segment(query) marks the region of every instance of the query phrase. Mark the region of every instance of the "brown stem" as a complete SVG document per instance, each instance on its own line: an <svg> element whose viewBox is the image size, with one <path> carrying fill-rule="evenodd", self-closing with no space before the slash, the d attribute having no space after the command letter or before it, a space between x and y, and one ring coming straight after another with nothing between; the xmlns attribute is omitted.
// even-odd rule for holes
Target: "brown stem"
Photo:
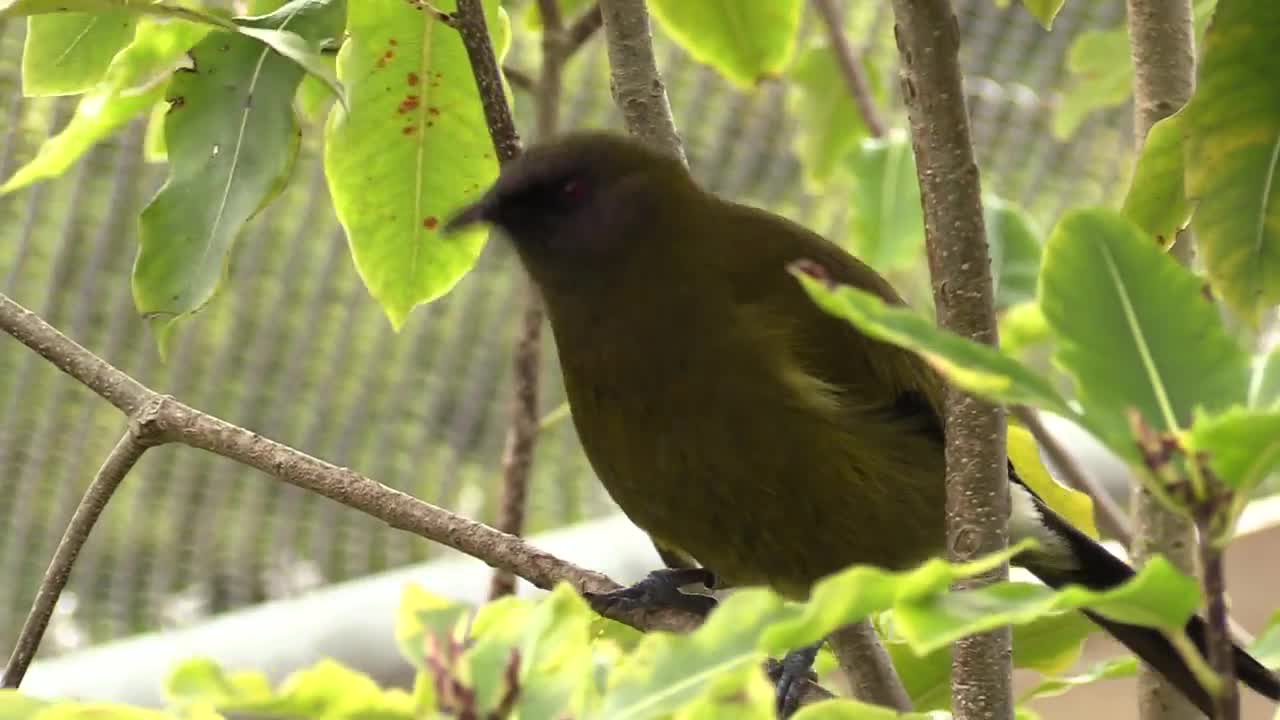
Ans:
<svg viewBox="0 0 1280 720"><path fill-rule="evenodd" d="M595 4L580 14L569 26L566 32L565 51L566 59L575 53L603 26L603 17L599 5Z"/></svg>
<svg viewBox="0 0 1280 720"><path fill-rule="evenodd" d="M0 681L0 688L14 689L19 687L41 643L56 605L68 582L73 566L88 538L93 527L117 488L150 444L138 430L143 424L131 422L129 428L114 447L90 484L69 523L41 582L31 608ZM154 405L146 405L140 412L146 415Z"/></svg>
<svg viewBox="0 0 1280 720"><path fill-rule="evenodd" d="M960 41L959 24L949 0L894 0L895 32L901 63L902 93L908 109L923 207L930 269L939 323L945 328L976 341L995 345L997 340L992 284L980 195L979 174L972 147L958 60ZM946 419L947 546L950 559L962 561L1006 548L1009 505L1004 415L1000 407L954 389L947 394ZM1007 720L1013 718L1011 645L1008 628L958 641L953 650L952 704L957 719ZM967 588L1007 578L1007 567L960 585Z"/></svg>
<svg viewBox="0 0 1280 720"><path fill-rule="evenodd" d="M682 145L676 129L665 87L658 69L653 47L653 39L649 16L644 0L599 0L602 16L611 75L611 92L630 134L660 151L669 153L687 163Z"/></svg>
<svg viewBox="0 0 1280 720"><path fill-rule="evenodd" d="M1195 58L1191 0L1126 0L1127 25L1134 68L1134 120L1135 146L1141 148L1152 125L1182 107L1192 95L1195 81ZM1134 538L1130 551L1133 562L1139 566L1156 554L1163 555L1184 572L1194 575L1196 570L1196 539L1192 522L1168 508L1139 483L1135 488L1132 501ZM1144 720L1191 720L1202 716L1196 707L1158 673L1143 665L1138 678L1139 716ZM1189 265L1194 255L1194 245L1190 232L1180 232L1170 254Z"/></svg>
<svg viewBox="0 0 1280 720"><path fill-rule="evenodd" d="M1240 720L1240 701L1234 657L1234 649L1226 600L1223 554L1221 547L1215 540L1213 529L1214 502L1204 501L1198 515L1197 524L1200 532L1199 555L1203 573L1202 583L1207 600L1207 622L1206 641L1208 661L1221 680L1220 692L1214 696L1214 720Z"/></svg>
<svg viewBox="0 0 1280 720"><path fill-rule="evenodd" d="M813 5L819 15L830 46L847 89L871 135L878 138L883 137L886 131L886 126L877 106L857 54L850 45L843 29L843 21L833 0L812 0Z"/></svg>
<svg viewBox="0 0 1280 720"><path fill-rule="evenodd" d="M202 449L259 470L285 482L326 497L406 531L447 546L496 567L507 569L540 588L548 589L566 581L580 591L604 593L620 586L601 574L570 564L517 538L418 499L345 468L335 466L151 390L65 336L8 297L0 293L0 328L136 420L135 432L157 444L176 443ZM698 625L702 619L688 612L665 610L652 612L611 614L612 618L641 630L660 629L686 631Z"/></svg>
<svg viewBox="0 0 1280 720"><path fill-rule="evenodd" d="M828 640L843 672L849 681L853 694L861 700L908 713L913 709L910 698L874 628L869 620L863 620L833 632Z"/></svg>
<svg viewBox="0 0 1280 720"><path fill-rule="evenodd" d="M1103 533L1129 548L1132 538L1127 514L1095 477L1085 472L1066 448L1044 425L1037 414L1027 406L1012 406L1011 411L1028 430L1052 460L1054 465L1069 486L1090 496L1098 512L1097 519Z"/></svg>
<svg viewBox="0 0 1280 720"><path fill-rule="evenodd" d="M467 53L479 93L488 129L499 163L504 164L518 155L521 150L521 144L505 94L501 75L480 0L458 0L456 12L452 16L452 25L458 31Z"/></svg>

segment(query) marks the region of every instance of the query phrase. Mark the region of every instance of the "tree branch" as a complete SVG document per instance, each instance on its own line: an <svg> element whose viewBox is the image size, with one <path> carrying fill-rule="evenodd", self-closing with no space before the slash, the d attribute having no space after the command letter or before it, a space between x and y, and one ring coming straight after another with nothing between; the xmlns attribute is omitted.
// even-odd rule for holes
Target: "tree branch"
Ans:
<svg viewBox="0 0 1280 720"><path fill-rule="evenodd" d="M871 135L878 138L883 137L886 131L886 125L877 107L869 85L858 57L849 43L844 31L843 21L833 0L812 0L812 4L820 17L831 50L834 54L838 67L848 91Z"/></svg>
<svg viewBox="0 0 1280 720"><path fill-rule="evenodd" d="M568 582L581 592L604 593L620 586L602 574L578 567L530 545L519 539L425 502L344 468L339 468L307 454L200 411L151 390L65 336L8 297L0 293L0 328L134 419L133 433L151 444L176 443L202 449L254 468L285 482L329 498L387 523L481 560L491 566L510 570L540 588L549 589L560 582ZM697 626L702 619L685 611L666 610L640 613L613 613L609 617L641 630L687 631Z"/></svg>
<svg viewBox="0 0 1280 720"><path fill-rule="evenodd" d="M828 640L842 670L849 682L853 693L859 699L904 712L913 710L910 698L892 663L891 657L880 642L875 630L869 621L865 620L836 630Z"/></svg>
<svg viewBox="0 0 1280 720"><path fill-rule="evenodd" d="M902 93L908 109L924 213L931 276L940 325L964 337L994 345L997 341L992 284L980 195L980 179L971 141L958 58L960 37L958 21L948 0L894 0L895 31L901 62ZM946 419L947 546L951 560L963 561L1006 548L1009 505L1004 415L1000 407L953 389L948 393ZM953 652L952 704L957 719L1007 720L1013 718L1010 631L1006 628L956 642ZM960 586L971 587L1007 578L1007 565Z"/></svg>
<svg viewBox="0 0 1280 720"><path fill-rule="evenodd" d="M114 447L92 481L69 523L41 582L31 608L0 681L0 688L18 688L41 643L56 605L69 579L73 566L88 538L93 527L123 479L150 445L149 441L139 430L141 423L131 422L129 428ZM156 406L149 403L140 410L139 417L146 417Z"/></svg>
<svg viewBox="0 0 1280 720"><path fill-rule="evenodd" d="M566 58L570 57L588 41L603 25L603 18L599 4L594 4L580 14L569 26L566 32L565 53Z"/></svg>
<svg viewBox="0 0 1280 720"><path fill-rule="evenodd" d="M504 164L518 155L521 150L520 141L505 94L501 75L480 0L457 0L457 11L452 16L451 25L458 31L467 53L478 88L489 132L499 164Z"/></svg>
<svg viewBox="0 0 1280 720"><path fill-rule="evenodd" d="M1127 25L1134 68L1134 116L1135 146L1140 149L1152 125L1182 107L1192 95L1195 79L1194 35L1190 0L1127 0ZM1129 550L1134 563L1140 565L1156 554L1162 554L1181 570L1194 576L1196 572L1196 538L1192 522L1167 508L1140 483L1133 490L1134 539ZM1145 720L1190 720L1201 717L1196 707L1157 672L1142 664L1138 680L1139 716ZM1171 252L1181 262L1189 264L1195 254L1191 233L1179 232Z"/></svg>
<svg viewBox="0 0 1280 720"><path fill-rule="evenodd" d="M665 87L658 70L653 48L650 21L644 0L600 0L599 5L602 16L611 75L611 92L630 133L658 150L672 154L688 164L675 125Z"/></svg>

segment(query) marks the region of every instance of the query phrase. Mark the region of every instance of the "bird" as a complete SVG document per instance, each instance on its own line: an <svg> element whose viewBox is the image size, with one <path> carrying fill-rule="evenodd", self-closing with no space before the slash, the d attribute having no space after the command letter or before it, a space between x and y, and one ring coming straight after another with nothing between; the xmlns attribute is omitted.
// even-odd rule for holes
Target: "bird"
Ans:
<svg viewBox="0 0 1280 720"><path fill-rule="evenodd" d="M445 223L446 233L484 223L506 237L545 303L573 423L588 461L609 495L632 522L647 533L673 567L616 596L673 599L672 587L700 577L724 587L763 585L802 601L817 581L856 563L903 571L945 552L944 380L930 364L909 351L871 338L815 305L788 268L802 262L834 282L862 289L893 305L906 305L885 278L836 244L779 215L725 199L700 187L681 160L636 138L608 131L576 131L538 143L502 166L494 184ZM1010 542L1034 537L1037 546L1012 559L1051 587L1113 588L1134 576L1134 569L1048 507L1010 467ZM1165 677L1209 716L1213 700L1162 632L1085 614ZM1237 645L1234 653L1240 679L1272 700L1280 700L1280 679ZM1198 615L1187 622L1186 633L1203 652L1206 625Z"/></svg>

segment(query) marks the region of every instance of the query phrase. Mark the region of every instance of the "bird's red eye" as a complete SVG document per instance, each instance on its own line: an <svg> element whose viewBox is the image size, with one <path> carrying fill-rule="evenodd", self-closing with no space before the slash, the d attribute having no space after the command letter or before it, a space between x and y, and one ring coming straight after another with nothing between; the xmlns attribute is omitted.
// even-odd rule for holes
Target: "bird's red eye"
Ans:
<svg viewBox="0 0 1280 720"><path fill-rule="evenodd" d="M570 178L562 183L560 187L560 195L568 204L576 204L584 198L587 192L587 184L578 178Z"/></svg>

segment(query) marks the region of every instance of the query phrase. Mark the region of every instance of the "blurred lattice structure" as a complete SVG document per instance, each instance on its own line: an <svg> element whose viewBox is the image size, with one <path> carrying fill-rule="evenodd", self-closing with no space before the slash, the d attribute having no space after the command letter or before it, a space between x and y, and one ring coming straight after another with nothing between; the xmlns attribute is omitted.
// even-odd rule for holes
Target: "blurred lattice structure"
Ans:
<svg viewBox="0 0 1280 720"><path fill-rule="evenodd" d="M134 310L128 278L136 248L136 215L162 181L165 169L142 162L143 123L137 123L90 153L64 177L0 198L0 289L100 355L159 391L420 497L482 520L492 520L510 382L509 352L516 328L519 275L505 247L492 242L479 265L448 297L415 312L397 335L360 284L327 198L318 153L319 126L312 126L291 187L254 222L236 248L225 290L179 337L164 361ZM150 451L113 501L77 568L46 651L55 652L135 632L189 622L199 617L426 558L435 550L428 543L217 457L177 446ZM1095 114L1066 142L1054 140L1049 129L1069 44L1081 31L1117 26L1123 7L1115 3L1068 2L1048 35L1015 3L1003 9L991 0L959 0L967 87L984 187L1027 208L1046 228L1064 207L1113 198L1129 164L1130 124L1127 106ZM36 585L81 492L125 425L116 411L17 343L0 342L0 647L10 646ZM789 115L782 81L739 92L659 36L659 59L696 175L717 192L779 210L824 232L838 226L842 198L807 187L791 147L797 119ZM531 529L553 527L602 513L611 507L581 456L570 422L559 422L544 431L536 463ZM25 23L0 25L0 177L7 177L69 119L75 99L22 99L18 76ZM595 38L574 62L566 82L565 117L568 126L617 126L601 41ZM563 400L549 347L542 402L548 411ZM509 62L533 69L536 45L519 31ZM867 23L869 36L886 37L891 20L886 9ZM521 128L531 127L528 97L516 95Z"/></svg>

